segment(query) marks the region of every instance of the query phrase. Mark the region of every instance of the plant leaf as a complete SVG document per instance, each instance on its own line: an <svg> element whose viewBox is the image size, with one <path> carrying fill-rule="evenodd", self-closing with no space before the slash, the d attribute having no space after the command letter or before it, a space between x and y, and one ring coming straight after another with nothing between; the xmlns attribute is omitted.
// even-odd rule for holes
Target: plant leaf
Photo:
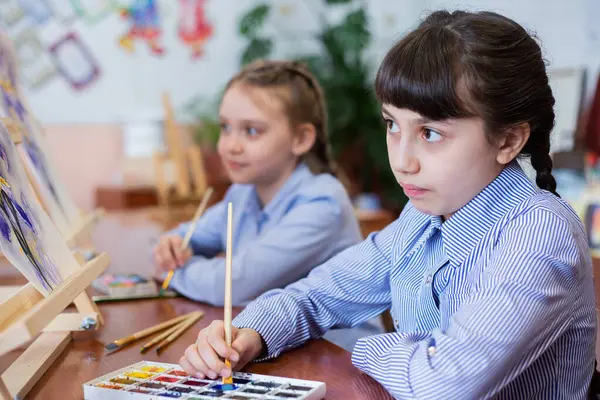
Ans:
<svg viewBox="0 0 600 400"><path fill-rule="evenodd" d="M264 3L255 7L245 14L241 18L239 22L239 33L243 36L250 39L255 37L260 29L264 23L270 11L270 5Z"/></svg>
<svg viewBox="0 0 600 400"><path fill-rule="evenodd" d="M253 38L250 42L245 50L242 55L241 60L241 65L245 65L259 59L263 59L268 58L272 50L273 44L272 39L260 38Z"/></svg>
<svg viewBox="0 0 600 400"><path fill-rule="evenodd" d="M363 50L367 47L370 41L371 37L368 27L368 22L365 10L362 8L348 14L342 23L336 28L335 32L337 39L347 52L353 54L358 57Z"/></svg>

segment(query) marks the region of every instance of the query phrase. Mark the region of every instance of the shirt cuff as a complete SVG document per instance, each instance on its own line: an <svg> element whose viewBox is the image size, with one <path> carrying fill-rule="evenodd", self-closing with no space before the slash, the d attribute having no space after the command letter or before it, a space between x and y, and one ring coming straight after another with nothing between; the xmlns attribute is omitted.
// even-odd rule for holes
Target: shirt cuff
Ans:
<svg viewBox="0 0 600 400"><path fill-rule="evenodd" d="M381 381L387 374L388 369L391 363L396 368L403 370L407 378L410 361L419 345L419 341L427 339L429 335L427 332L409 334L391 333L369 336L358 340L355 346L352 356L352 363L360 370L370 375L377 380Z"/></svg>
<svg viewBox="0 0 600 400"><path fill-rule="evenodd" d="M286 343L288 343L292 332L287 328L287 324L283 321L279 321L277 316L270 313L267 309L254 305L250 305L244 310L232 321L232 325L240 329L245 328L249 328L257 331L264 341L266 345L266 355L253 361L265 361L279 356L286 348Z"/></svg>

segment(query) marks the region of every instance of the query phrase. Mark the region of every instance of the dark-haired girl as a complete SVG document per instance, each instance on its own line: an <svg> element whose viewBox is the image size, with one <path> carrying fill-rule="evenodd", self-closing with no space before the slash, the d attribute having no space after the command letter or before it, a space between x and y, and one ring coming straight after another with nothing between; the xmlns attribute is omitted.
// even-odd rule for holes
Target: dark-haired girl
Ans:
<svg viewBox="0 0 600 400"><path fill-rule="evenodd" d="M396 332L363 338L356 344L352 359L356 367L378 380L395 398L444 399L585 399L594 369L596 318L591 261L583 226L573 211L557 194L549 153L550 133L554 124L553 98L539 45L519 24L496 13L434 12L390 50L379 69L375 85L387 126L387 142L391 168L410 201L396 222L313 270L309 276L281 290L271 290L249 305L234 321L232 349L225 345L221 320L201 331L180 361L183 368L200 376L230 375L220 357L229 358L237 370L251 360L273 357L310 339L320 337L329 327L353 327L391 307ZM528 157L537 172L536 185L529 181L517 162L518 157Z"/></svg>

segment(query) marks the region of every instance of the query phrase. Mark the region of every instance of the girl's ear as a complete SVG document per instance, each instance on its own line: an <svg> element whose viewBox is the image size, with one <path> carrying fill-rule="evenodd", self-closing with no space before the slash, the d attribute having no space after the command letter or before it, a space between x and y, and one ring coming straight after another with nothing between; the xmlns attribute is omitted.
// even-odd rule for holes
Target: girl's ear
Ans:
<svg viewBox="0 0 600 400"><path fill-rule="evenodd" d="M315 143L316 139L316 130L313 124L309 123L304 123L299 125L296 129L295 134L293 139L292 150L293 154L299 157L309 152Z"/></svg>
<svg viewBox="0 0 600 400"><path fill-rule="evenodd" d="M530 135L530 127L529 123L523 123L510 128L506 131L504 136L500 143L500 145L496 159L498 163L506 165L516 158L529 139Z"/></svg>

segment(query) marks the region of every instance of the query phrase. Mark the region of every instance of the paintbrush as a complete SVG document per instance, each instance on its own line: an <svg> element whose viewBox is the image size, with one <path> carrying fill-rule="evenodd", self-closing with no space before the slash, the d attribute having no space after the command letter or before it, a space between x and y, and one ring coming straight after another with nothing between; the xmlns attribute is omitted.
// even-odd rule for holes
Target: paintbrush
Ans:
<svg viewBox="0 0 600 400"><path fill-rule="evenodd" d="M180 328L188 319L193 318L196 314L200 314L201 317L203 312L196 312L188 314L188 318L179 323L157 336L147 343L140 349L140 353L144 354L146 352L153 346L158 343L162 341L168 337Z"/></svg>
<svg viewBox="0 0 600 400"><path fill-rule="evenodd" d="M204 313L202 312L197 312L196 315L190 317L180 324L179 324L177 329L159 343L156 349L157 355L160 355L165 349L169 345L175 340L202 317L203 317Z"/></svg>
<svg viewBox="0 0 600 400"><path fill-rule="evenodd" d="M213 188L209 187L206 191L187 231L180 248L182 252L186 250L189 244L192 235L195 230L197 223L199 219L202 215L213 192ZM158 294L162 295L168 288L171 280L174 274L175 269L171 269L168 274Z"/></svg>
<svg viewBox="0 0 600 400"><path fill-rule="evenodd" d="M231 349L232 311L232 261L232 203L228 202L228 207L227 234L225 272L225 288L224 311L224 324L226 344ZM222 381L224 390L233 390L233 379L231 375L228 377L223 377ZM229 359L225 359L225 363L228 368L231 368L231 364Z"/></svg>
<svg viewBox="0 0 600 400"><path fill-rule="evenodd" d="M116 340L106 345L105 348L109 354L119 350L136 341L140 339L162 330L168 328L181 322L187 319L191 314L185 314L154 326L142 330L124 338Z"/></svg>

